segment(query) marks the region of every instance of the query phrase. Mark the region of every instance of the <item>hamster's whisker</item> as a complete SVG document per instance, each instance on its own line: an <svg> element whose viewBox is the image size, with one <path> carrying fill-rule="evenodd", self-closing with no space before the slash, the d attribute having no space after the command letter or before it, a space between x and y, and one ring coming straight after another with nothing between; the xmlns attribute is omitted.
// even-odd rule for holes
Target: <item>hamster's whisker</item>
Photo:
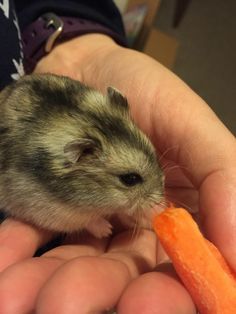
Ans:
<svg viewBox="0 0 236 314"><path fill-rule="evenodd" d="M174 146L167 148L159 157L158 155L158 160L161 164L162 159L164 159L165 158L165 154L166 155L172 150L178 149L179 147L179 145L174 145Z"/></svg>
<svg viewBox="0 0 236 314"><path fill-rule="evenodd" d="M141 225L140 221L141 222L143 210L139 208L136 210L135 221L134 226L131 239L132 239L132 242L135 242L136 238L137 239L141 229Z"/></svg>
<svg viewBox="0 0 236 314"><path fill-rule="evenodd" d="M146 197L148 198L149 202L148 206L143 209L146 210L147 210L162 202L163 195L160 193L156 194L150 194ZM160 200L162 201L159 201Z"/></svg>
<svg viewBox="0 0 236 314"><path fill-rule="evenodd" d="M189 211L190 213L194 213L195 212L194 209L193 209L188 205L184 202L179 200L171 195L172 196L169 196L170 199L171 197L171 201L173 201L176 206L183 207ZM168 198L168 194L166 194L167 198Z"/></svg>
<svg viewBox="0 0 236 314"><path fill-rule="evenodd" d="M162 207L164 210L168 205L168 200L167 199L163 199L159 204L161 208Z"/></svg>
<svg viewBox="0 0 236 314"><path fill-rule="evenodd" d="M139 219L140 221L139 215L140 213L139 208L136 212L134 224L134 226L131 239L132 239L132 243L134 241L135 243L135 239L138 237L139 227Z"/></svg>
<svg viewBox="0 0 236 314"><path fill-rule="evenodd" d="M162 165L162 170L166 175L166 171L172 170L176 168L178 168L183 171L188 171L188 167L181 165L177 164L173 164L173 162L169 161Z"/></svg>
<svg viewBox="0 0 236 314"><path fill-rule="evenodd" d="M170 162L166 162L166 163L162 165L162 170L164 171L169 167L173 166L173 162L169 161Z"/></svg>
<svg viewBox="0 0 236 314"><path fill-rule="evenodd" d="M165 167L163 169L165 175L166 175L170 172L177 169L181 169L180 166L176 165L171 166Z"/></svg>

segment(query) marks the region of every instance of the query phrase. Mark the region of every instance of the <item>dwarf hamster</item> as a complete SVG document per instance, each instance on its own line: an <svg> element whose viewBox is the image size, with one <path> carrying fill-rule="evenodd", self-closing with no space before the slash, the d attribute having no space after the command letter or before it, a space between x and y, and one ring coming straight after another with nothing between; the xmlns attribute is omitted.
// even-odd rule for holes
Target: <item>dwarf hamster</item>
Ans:
<svg viewBox="0 0 236 314"><path fill-rule="evenodd" d="M0 207L9 215L33 224L39 227L58 232L72 232L83 229L87 229L96 235L101 236L109 234L111 226L107 220L111 215L126 213L132 216L139 215L148 210L155 204L163 201L163 174L157 161L155 150L150 141L137 127L130 117L127 99L118 91L111 87L107 87L107 94L103 95L98 91L70 78L47 74L25 76L18 81L11 84L0 93Z"/></svg>

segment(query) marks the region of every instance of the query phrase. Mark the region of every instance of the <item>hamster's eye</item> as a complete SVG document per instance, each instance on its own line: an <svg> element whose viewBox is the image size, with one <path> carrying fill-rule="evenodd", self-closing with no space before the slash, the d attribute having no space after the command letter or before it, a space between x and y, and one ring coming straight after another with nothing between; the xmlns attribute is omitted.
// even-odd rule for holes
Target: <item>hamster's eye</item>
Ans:
<svg viewBox="0 0 236 314"><path fill-rule="evenodd" d="M92 147L87 147L82 151L82 155L86 156L87 155L92 155L94 152L94 148Z"/></svg>
<svg viewBox="0 0 236 314"><path fill-rule="evenodd" d="M125 174L119 175L119 178L122 183L127 186L133 186L139 184L141 184L143 182L143 178L137 173L129 173Z"/></svg>

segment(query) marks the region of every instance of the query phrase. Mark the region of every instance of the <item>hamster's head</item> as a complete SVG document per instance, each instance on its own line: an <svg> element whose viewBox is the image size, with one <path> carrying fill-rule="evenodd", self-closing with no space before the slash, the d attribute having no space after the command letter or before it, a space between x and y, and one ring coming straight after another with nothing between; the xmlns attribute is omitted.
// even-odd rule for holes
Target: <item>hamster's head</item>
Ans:
<svg viewBox="0 0 236 314"><path fill-rule="evenodd" d="M78 205L78 207L89 212L99 212L102 216L106 217L115 213L125 213L130 215L134 215L142 213L150 209L156 204L160 204L164 199L164 180L162 171L157 161L155 150L149 139L144 134L134 123L130 116L127 100L120 92L113 88L108 87L106 97L93 90L87 91L80 104L79 123L80 135L67 143L64 147L64 159L62 164L67 166L60 170L68 193L68 201Z"/></svg>

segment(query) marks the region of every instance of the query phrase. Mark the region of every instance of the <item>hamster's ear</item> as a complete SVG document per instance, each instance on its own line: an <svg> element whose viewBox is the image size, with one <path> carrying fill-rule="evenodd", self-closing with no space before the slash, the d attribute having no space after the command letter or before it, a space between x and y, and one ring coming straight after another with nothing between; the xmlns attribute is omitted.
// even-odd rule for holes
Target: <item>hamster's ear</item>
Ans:
<svg viewBox="0 0 236 314"><path fill-rule="evenodd" d="M107 90L107 96L109 100L112 105L118 106L119 109L122 109L122 111L129 111L129 108L127 98L122 95L120 91L113 87L108 87Z"/></svg>
<svg viewBox="0 0 236 314"><path fill-rule="evenodd" d="M90 155L94 154L95 151L99 146L98 142L92 139L88 138L81 138L72 141L66 144L64 148L64 153L67 160L68 161L72 163L77 163L82 156Z"/></svg>

